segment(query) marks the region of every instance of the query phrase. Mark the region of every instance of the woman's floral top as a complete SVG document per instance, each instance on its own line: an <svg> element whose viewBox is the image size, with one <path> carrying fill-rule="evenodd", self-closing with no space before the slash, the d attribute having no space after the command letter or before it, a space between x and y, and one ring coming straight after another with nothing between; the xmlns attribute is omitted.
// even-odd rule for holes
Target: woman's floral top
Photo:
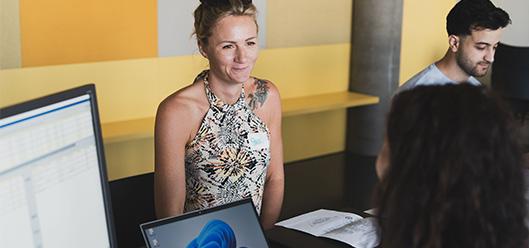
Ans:
<svg viewBox="0 0 529 248"><path fill-rule="evenodd" d="M270 160L270 145L269 130L262 120L254 113L245 101L244 86L237 102L231 105L225 103L216 97L210 89L207 80L208 71L204 71L195 78L195 83L203 81L205 85L205 92L210 103L210 107L203 120L195 137L186 145L185 158L186 184L185 212L221 205L245 198L251 197L258 213L260 210L267 171Z"/></svg>

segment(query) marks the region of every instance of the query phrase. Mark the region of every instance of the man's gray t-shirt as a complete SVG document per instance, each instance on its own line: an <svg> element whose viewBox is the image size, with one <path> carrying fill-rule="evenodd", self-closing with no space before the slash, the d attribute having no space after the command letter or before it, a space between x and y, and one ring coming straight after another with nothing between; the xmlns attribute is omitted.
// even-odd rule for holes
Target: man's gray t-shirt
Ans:
<svg viewBox="0 0 529 248"><path fill-rule="evenodd" d="M433 63L415 75L398 88L397 92L399 92L410 89L420 85L436 85L453 84L458 83L450 79L438 69L438 67ZM471 75L467 81L471 84L477 86L482 85L477 79L472 76Z"/></svg>

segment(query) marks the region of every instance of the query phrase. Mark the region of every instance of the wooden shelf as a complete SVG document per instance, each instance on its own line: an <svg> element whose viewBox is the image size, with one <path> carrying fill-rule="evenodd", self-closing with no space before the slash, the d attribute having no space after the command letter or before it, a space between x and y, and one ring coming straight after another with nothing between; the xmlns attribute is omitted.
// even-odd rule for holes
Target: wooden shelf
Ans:
<svg viewBox="0 0 529 248"><path fill-rule="evenodd" d="M136 119L114 122L106 123L102 123L102 134L104 143L111 143L124 141L129 140L146 138L154 136L154 127L155 117L148 117L146 118Z"/></svg>
<svg viewBox="0 0 529 248"><path fill-rule="evenodd" d="M282 99L282 108L283 117L293 116L314 113L331 110L360 106L371 105L379 102L379 98L374 96L351 92L340 92L333 93L293 98ZM154 116L145 118L106 123L102 123L103 138L105 143L111 143L144 138L153 137L154 133Z"/></svg>
<svg viewBox="0 0 529 248"><path fill-rule="evenodd" d="M283 99L282 102L282 107L283 117L314 113L319 112L337 109L375 104L379 102L379 98L374 96L351 92L339 92L337 93L324 94L318 95L314 95L303 97Z"/></svg>

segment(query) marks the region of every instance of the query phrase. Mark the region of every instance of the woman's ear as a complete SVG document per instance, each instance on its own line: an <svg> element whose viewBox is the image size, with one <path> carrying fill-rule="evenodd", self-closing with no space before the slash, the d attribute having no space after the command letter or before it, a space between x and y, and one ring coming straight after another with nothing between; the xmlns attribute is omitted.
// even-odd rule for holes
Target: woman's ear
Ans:
<svg viewBox="0 0 529 248"><path fill-rule="evenodd" d="M457 52L459 48L460 44L460 37L456 35L450 35L448 39L449 43L449 47L452 52Z"/></svg>
<svg viewBox="0 0 529 248"><path fill-rule="evenodd" d="M205 52L204 47L201 43L200 41L198 44L199 51L202 56L207 59L208 59L207 53Z"/></svg>

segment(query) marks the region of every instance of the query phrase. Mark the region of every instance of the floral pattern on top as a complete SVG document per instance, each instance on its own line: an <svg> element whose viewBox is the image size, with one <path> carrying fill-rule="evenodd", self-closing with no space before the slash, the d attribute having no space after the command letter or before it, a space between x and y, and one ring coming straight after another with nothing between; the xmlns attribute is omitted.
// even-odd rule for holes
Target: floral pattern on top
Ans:
<svg viewBox="0 0 529 248"><path fill-rule="evenodd" d="M199 74L194 83L204 82L205 90L210 106L193 140L186 145L185 156L186 192L185 212L192 211L221 205L245 198L251 197L258 213L260 212L267 170L270 160L270 135L267 126L251 109L245 101L244 86L238 100L232 105L222 102L211 90L207 80L208 70Z"/></svg>

